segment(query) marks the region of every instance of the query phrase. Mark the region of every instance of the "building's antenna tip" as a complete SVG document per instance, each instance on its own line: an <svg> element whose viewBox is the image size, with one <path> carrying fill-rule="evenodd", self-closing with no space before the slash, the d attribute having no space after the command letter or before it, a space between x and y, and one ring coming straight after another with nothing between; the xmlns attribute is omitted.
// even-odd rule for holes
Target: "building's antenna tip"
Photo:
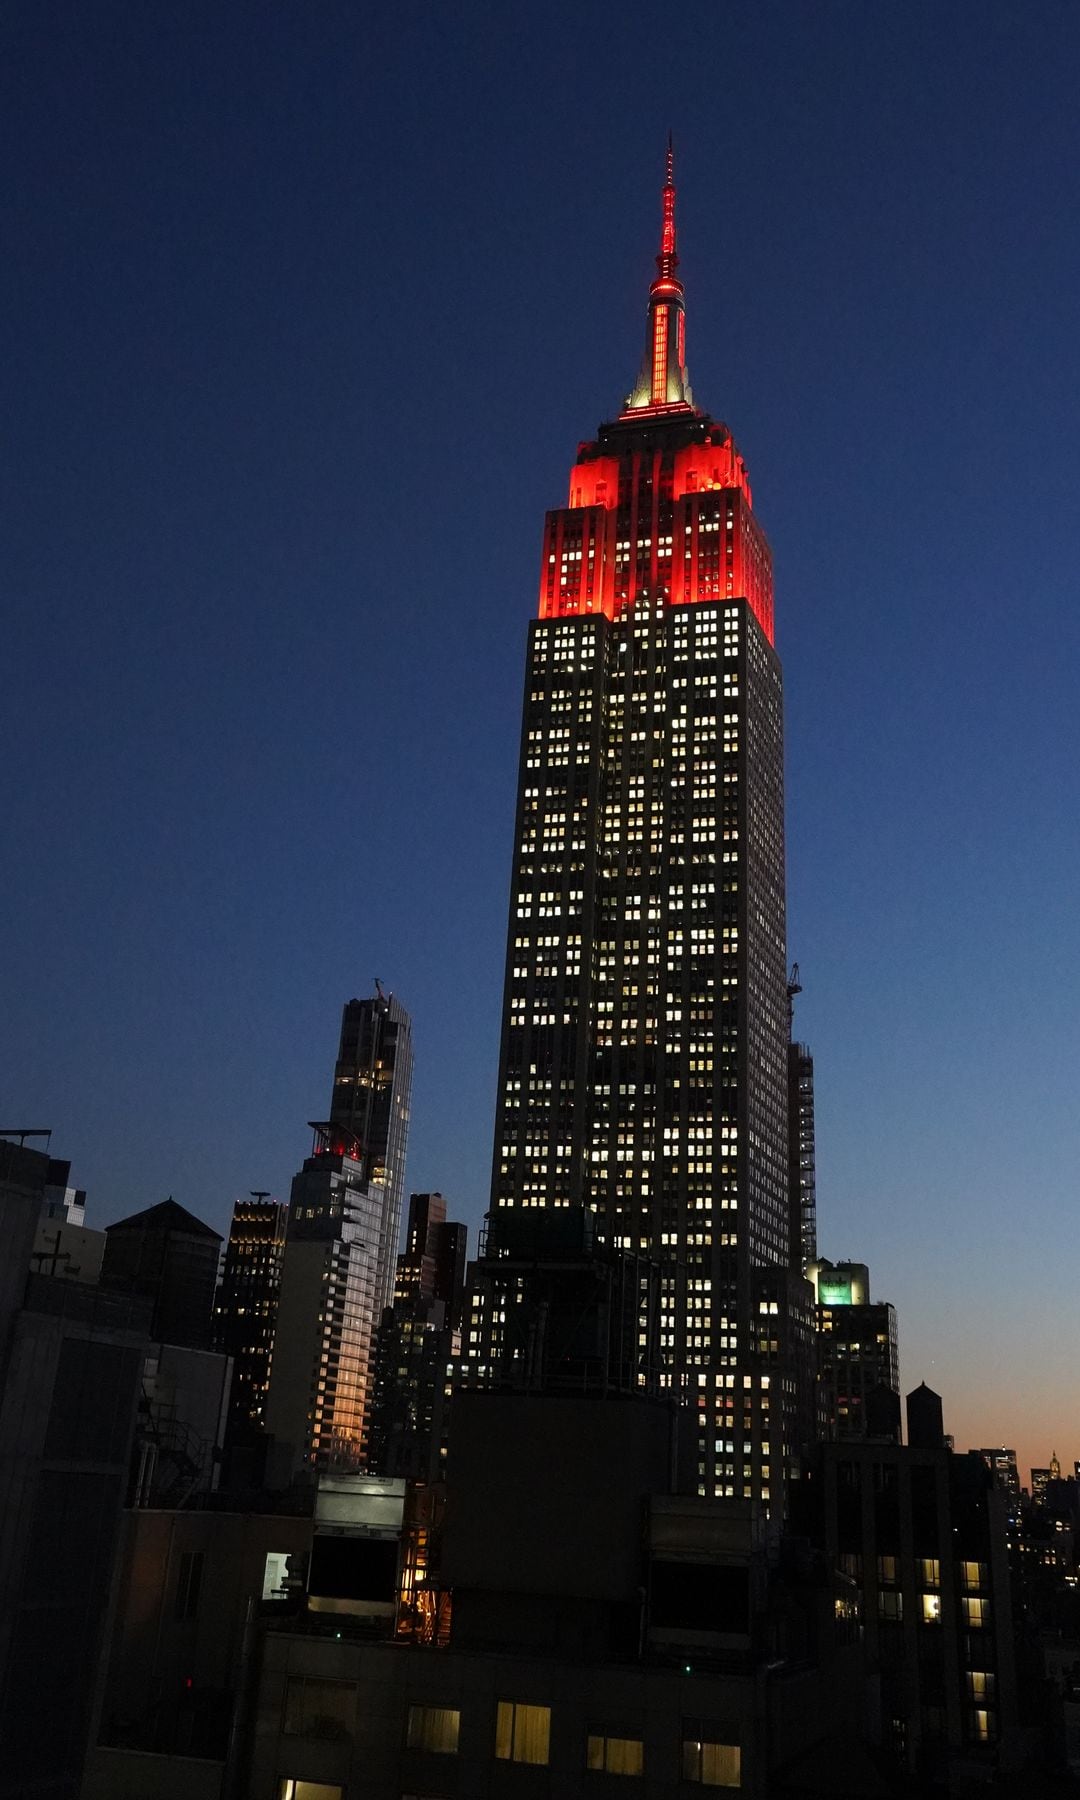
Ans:
<svg viewBox="0 0 1080 1800"><path fill-rule="evenodd" d="M666 173L666 185L673 186L673 170L674 164L673 141L673 134L669 128L667 144Z"/></svg>

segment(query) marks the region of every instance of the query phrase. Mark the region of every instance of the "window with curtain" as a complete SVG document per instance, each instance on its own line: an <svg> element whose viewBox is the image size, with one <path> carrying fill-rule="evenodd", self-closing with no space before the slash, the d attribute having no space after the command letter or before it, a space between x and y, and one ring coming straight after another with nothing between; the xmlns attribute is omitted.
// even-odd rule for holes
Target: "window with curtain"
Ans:
<svg viewBox="0 0 1080 1800"><path fill-rule="evenodd" d="M283 1731L285 1735L297 1735L328 1739L351 1738L354 1729L357 1691L355 1683L322 1680L304 1677L290 1677L287 1681Z"/></svg>
<svg viewBox="0 0 1080 1800"><path fill-rule="evenodd" d="M733 1789L741 1788L741 1750L739 1745L723 1740L727 1734L723 1728L701 1721L684 1721L683 1732L682 1779L701 1785Z"/></svg>
<svg viewBox="0 0 1080 1800"><path fill-rule="evenodd" d="M499 1700L497 1707L496 1736L496 1758L515 1762L545 1765L549 1762L550 1707Z"/></svg>
<svg viewBox="0 0 1080 1800"><path fill-rule="evenodd" d="M293 1778L285 1778L280 1785L279 1800L343 1800L343 1789L340 1785L309 1781Z"/></svg>
<svg viewBox="0 0 1080 1800"><path fill-rule="evenodd" d="M599 1733L589 1733L587 1740L586 1764L588 1769L614 1774L638 1776L643 1775L644 1755L643 1740L612 1736Z"/></svg>
<svg viewBox="0 0 1080 1800"><path fill-rule="evenodd" d="M444 1754L457 1753L460 1722L460 1710L423 1705L411 1705L408 1710L406 1741L407 1747Z"/></svg>

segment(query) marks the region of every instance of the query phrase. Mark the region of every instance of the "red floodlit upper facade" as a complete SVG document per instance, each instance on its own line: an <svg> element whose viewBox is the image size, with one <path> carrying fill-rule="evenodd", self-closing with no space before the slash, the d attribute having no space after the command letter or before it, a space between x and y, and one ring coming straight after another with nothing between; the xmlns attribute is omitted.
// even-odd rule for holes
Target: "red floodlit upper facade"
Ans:
<svg viewBox="0 0 1080 1800"><path fill-rule="evenodd" d="M676 275L673 163L669 145L657 279L650 287L648 337L641 373L617 420L600 428L596 441L581 445L570 477L568 505L546 515L539 610L541 619L602 612L612 619L643 596L676 605L744 597L771 644L774 640L772 571L769 545L754 516L747 468L727 428L694 406L686 368L684 290Z"/></svg>

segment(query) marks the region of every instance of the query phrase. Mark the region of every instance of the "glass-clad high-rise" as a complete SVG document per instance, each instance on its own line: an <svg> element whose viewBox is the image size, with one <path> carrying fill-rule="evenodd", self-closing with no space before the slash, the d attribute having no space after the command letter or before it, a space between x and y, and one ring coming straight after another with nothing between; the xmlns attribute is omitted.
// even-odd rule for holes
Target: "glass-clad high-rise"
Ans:
<svg viewBox="0 0 1080 1800"><path fill-rule="evenodd" d="M608 1242L662 1261L661 1346L668 1381L697 1409L700 1492L773 1499L800 1446L795 1356L811 1335L810 1293L789 1258L787 1204L787 1057L782 680L774 645L771 552L754 512L747 470L728 429L694 404L686 371L683 288L676 275L674 185L669 151L658 274L650 289L648 340L642 372L621 413L578 450L566 506L547 514L538 618L530 627L503 1016L492 1208L588 1206Z"/></svg>

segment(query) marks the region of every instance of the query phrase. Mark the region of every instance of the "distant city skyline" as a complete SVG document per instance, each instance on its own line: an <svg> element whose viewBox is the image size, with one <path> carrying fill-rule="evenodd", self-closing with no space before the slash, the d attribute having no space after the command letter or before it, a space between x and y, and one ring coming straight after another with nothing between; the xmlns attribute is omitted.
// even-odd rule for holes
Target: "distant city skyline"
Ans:
<svg viewBox="0 0 1080 1800"><path fill-rule="evenodd" d="M15 669L2 791L11 845L0 1088L9 1120L50 1125L96 1228L169 1196L223 1232L237 1194L287 1188L325 1101L325 1044L344 1001L381 978L413 1016L416 1063L406 1191L440 1190L475 1232L488 1200L522 646L534 601L540 513L561 500L567 438L614 411L638 352L658 146L673 127L680 163L680 252L702 319L690 356L694 385L732 426L767 507L786 683L789 948L803 970L796 1031L814 1050L819 1254L866 1261L898 1316L901 1389L937 1388L956 1444L1015 1446L1021 1474L1080 1451L1070 1372L1077 1350L1068 1237L1079 1155L1075 892L1080 887L1076 446L1080 18L998 2L885 11L842 0L825 13L766 5L749 18L689 4L680 16L680 51L640 95L643 8L581 18L549 109L535 107L534 81L561 29L559 6L503 30L485 8L359 29L348 8L269 22L254 67L246 22L205 5L173 20L25 8L2 79L12 178L0 202L9 257L0 309L10 345L6 653Z"/></svg>

